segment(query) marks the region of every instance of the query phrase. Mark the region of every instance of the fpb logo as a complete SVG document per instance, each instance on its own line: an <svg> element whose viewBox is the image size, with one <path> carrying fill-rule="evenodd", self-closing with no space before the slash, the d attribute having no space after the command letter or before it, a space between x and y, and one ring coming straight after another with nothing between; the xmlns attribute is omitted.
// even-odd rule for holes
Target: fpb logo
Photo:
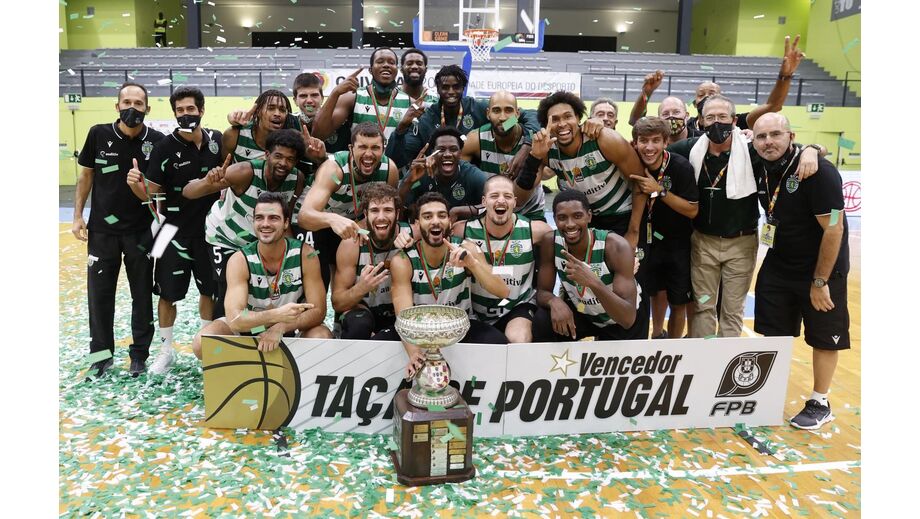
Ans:
<svg viewBox="0 0 920 519"><path fill-rule="evenodd" d="M773 352L747 352L738 355L730 361L725 370L715 396L719 398L730 397L742 397L749 396L757 392L764 386L776 357L777 353Z"/></svg>

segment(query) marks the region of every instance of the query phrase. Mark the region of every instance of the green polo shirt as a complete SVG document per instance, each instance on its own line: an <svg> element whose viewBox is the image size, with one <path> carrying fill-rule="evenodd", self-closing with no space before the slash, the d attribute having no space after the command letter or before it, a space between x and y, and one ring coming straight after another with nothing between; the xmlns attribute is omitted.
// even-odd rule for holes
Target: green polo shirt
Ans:
<svg viewBox="0 0 920 519"><path fill-rule="evenodd" d="M728 165L730 152L726 151L717 156L707 153L704 158L704 167L700 172L698 180L699 198L697 216L694 220L694 229L705 234L717 236L734 236L744 230L756 230L759 216L757 196L756 192L744 198L736 200L728 199L726 195L726 177L730 173L726 172L713 187L712 183L719 176L719 172ZM689 153L700 137L694 137L677 142L667 147L668 151L689 158ZM760 166L761 159L749 143L749 151L755 174Z"/></svg>

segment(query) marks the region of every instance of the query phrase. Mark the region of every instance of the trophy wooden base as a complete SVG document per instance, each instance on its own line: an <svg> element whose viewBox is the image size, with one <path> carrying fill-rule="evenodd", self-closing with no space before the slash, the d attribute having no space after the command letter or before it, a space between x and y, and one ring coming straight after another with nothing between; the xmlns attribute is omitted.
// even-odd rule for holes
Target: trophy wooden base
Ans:
<svg viewBox="0 0 920 519"><path fill-rule="evenodd" d="M455 406L444 410L432 411L414 406L407 401L408 390L403 389L394 396L394 439L398 449L390 453L400 483L407 486L420 486L464 481L473 478L476 472L472 460L473 414L462 398ZM458 430L462 437L455 437ZM449 422L456 427L448 427Z"/></svg>

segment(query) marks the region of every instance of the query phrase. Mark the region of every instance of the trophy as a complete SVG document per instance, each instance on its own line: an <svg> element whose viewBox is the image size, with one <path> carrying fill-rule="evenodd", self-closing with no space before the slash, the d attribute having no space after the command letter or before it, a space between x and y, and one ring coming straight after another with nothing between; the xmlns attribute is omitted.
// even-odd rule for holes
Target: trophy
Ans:
<svg viewBox="0 0 920 519"><path fill-rule="evenodd" d="M425 358L422 368L416 373L412 388L399 391L394 398L394 438L397 448L391 455L399 483L408 486L414 486L465 481L475 476L472 458L473 414L456 389L448 385L450 374L448 365L441 354L440 349L454 344L464 337L470 326L466 312L459 308L441 305L421 305L405 309L397 315L395 327L402 340L423 350Z"/></svg>

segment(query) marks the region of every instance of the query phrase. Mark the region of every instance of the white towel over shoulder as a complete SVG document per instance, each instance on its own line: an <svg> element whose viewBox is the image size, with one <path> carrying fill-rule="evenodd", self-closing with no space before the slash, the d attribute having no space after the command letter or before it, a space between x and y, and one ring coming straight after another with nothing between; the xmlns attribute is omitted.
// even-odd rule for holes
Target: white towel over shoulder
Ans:
<svg viewBox="0 0 920 519"><path fill-rule="evenodd" d="M727 198L735 200L744 198L756 192L756 182L754 178L752 165L748 147L741 130L736 125L732 132L732 140L730 156L726 176L726 194ZM703 162L710 143L708 136L703 134L690 151L689 160L695 170L695 177L698 182ZM719 172L709 172L710 176L715 176Z"/></svg>

